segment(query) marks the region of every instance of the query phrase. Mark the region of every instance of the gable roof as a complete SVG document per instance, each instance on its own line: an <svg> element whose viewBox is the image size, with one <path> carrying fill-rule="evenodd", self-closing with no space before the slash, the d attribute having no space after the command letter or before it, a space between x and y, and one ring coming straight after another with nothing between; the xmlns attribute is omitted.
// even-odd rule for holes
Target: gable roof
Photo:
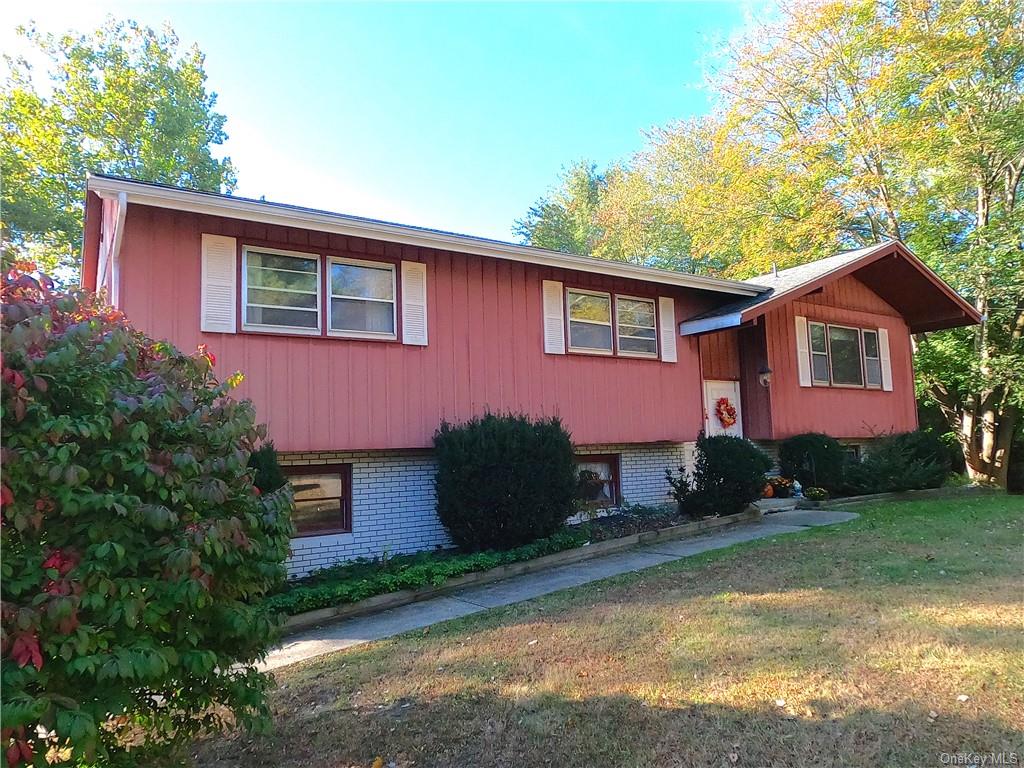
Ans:
<svg viewBox="0 0 1024 768"><path fill-rule="evenodd" d="M89 173L87 179L87 190L103 198L115 198L123 193L126 204L137 204L283 226L299 227L318 231L366 238L516 261L739 296L755 296L769 289L752 281L734 281L629 264L422 227L406 225L292 205L200 191L106 175Z"/></svg>
<svg viewBox="0 0 1024 768"><path fill-rule="evenodd" d="M768 286L769 291L729 303L680 324L681 335L706 333L747 323L788 302L797 299L845 276L852 275L862 282L903 315L912 333L916 333L974 324L982 320L978 311L958 294L901 242L889 239L879 244L838 254L774 273L750 278L749 284Z"/></svg>

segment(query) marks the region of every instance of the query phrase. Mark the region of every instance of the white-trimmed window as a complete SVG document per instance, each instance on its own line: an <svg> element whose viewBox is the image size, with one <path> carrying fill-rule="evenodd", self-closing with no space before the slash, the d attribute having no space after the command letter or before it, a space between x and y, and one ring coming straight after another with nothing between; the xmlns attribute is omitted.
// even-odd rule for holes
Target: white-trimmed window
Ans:
<svg viewBox="0 0 1024 768"><path fill-rule="evenodd" d="M865 376L865 385L869 388L882 388L882 370L878 332L874 330L862 329Z"/></svg>
<svg viewBox="0 0 1024 768"><path fill-rule="evenodd" d="M831 382L829 370L829 361L827 331L825 323L813 322L808 322L809 345L811 362L812 384L828 386Z"/></svg>
<svg viewBox="0 0 1024 768"><path fill-rule="evenodd" d="M652 299L615 295L617 333L617 345L619 354L631 356L657 357L658 352L656 303Z"/></svg>
<svg viewBox="0 0 1024 768"><path fill-rule="evenodd" d="M590 291L579 289L569 289L566 294L568 314L569 349L575 351L602 354L613 354L612 333L612 302L610 293Z"/></svg>
<svg viewBox="0 0 1024 768"><path fill-rule="evenodd" d="M829 324L828 329L830 367L832 386L841 386L860 387L864 386L861 344L861 335L859 329L850 327Z"/></svg>
<svg viewBox="0 0 1024 768"><path fill-rule="evenodd" d="M243 250L243 328L250 330L279 331L320 334L320 257L312 254L246 246Z"/></svg>
<svg viewBox="0 0 1024 768"><path fill-rule="evenodd" d="M397 333L396 270L394 265L382 262L371 262L351 259L331 258L330 263L329 282L329 332L333 335L394 339Z"/></svg>

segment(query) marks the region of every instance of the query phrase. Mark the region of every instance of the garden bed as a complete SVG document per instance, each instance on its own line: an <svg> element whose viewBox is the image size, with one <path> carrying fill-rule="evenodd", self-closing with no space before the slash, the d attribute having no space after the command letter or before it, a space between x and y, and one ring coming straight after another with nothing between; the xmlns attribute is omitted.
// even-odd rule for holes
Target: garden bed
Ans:
<svg viewBox="0 0 1024 768"><path fill-rule="evenodd" d="M738 514L678 524L675 516L656 513L633 515L628 513L610 516L568 529L552 537L507 552L485 552L466 555L450 553L425 553L393 559L387 563L359 562L330 569L289 586L286 591L267 598L271 607L289 614L284 626L286 634L331 621L387 610L427 599L469 586L483 584L597 557L642 544L697 535L708 530L760 519L760 510L753 508ZM653 528L659 520L666 525ZM610 538L612 533L624 533ZM626 533L632 527L636 532Z"/></svg>

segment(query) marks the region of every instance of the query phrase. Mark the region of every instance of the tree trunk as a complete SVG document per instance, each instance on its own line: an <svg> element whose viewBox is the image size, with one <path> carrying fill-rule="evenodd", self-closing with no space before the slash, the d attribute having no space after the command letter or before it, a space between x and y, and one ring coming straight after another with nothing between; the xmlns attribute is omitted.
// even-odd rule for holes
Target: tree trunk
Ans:
<svg viewBox="0 0 1024 768"><path fill-rule="evenodd" d="M969 477L974 481L994 484L1003 488L1007 487L1011 447L1018 416L1016 409L1011 407L1001 410L999 406L1005 399L1005 394L997 390L983 395L973 395L968 397L964 412L957 425L958 432Z"/></svg>

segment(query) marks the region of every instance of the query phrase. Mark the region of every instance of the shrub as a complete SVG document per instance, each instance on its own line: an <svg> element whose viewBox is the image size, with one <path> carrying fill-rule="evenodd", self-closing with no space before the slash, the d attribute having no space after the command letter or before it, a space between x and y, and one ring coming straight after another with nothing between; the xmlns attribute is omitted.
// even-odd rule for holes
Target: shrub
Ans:
<svg viewBox="0 0 1024 768"><path fill-rule="evenodd" d="M272 441L264 443L251 453L248 463L249 467L254 470L253 484L264 494L275 492L287 484L287 479L278 462L276 450Z"/></svg>
<svg viewBox="0 0 1024 768"><path fill-rule="evenodd" d="M821 501L826 500L830 497L828 491L819 487L810 487L803 490L805 498L812 501Z"/></svg>
<svg viewBox="0 0 1024 768"><path fill-rule="evenodd" d="M714 515L728 515L738 513L760 497L766 482L765 474L773 464L767 455L747 439L723 435L708 437L702 433L697 440L695 466L692 478L687 478L684 469L680 468L680 478L675 478L670 471L666 473L673 489L671 495L680 503L681 512L696 519Z"/></svg>
<svg viewBox="0 0 1024 768"><path fill-rule="evenodd" d="M838 441L827 435L819 433L806 433L784 440L779 447L779 462L781 474L786 477L795 478L804 487L821 487L835 493L842 487L846 462L845 451Z"/></svg>
<svg viewBox="0 0 1024 768"><path fill-rule="evenodd" d="M272 616L255 600L283 579L290 531L288 491L261 497L256 493L246 465L252 445L261 436L251 404L227 397L238 377L219 384L212 374L213 356L204 350L191 358L132 329L121 315L87 292L55 293L48 279L12 269L2 284L2 400L4 431L2 496L3 602L0 617L4 746L9 764L149 764L160 753L229 717L245 725L259 725L269 713L263 696L270 679L255 669L273 634Z"/></svg>
<svg viewBox="0 0 1024 768"><path fill-rule="evenodd" d="M434 437L438 469L436 482L438 515L454 542L464 550L508 549L554 534L573 512L578 482L571 439L558 419L531 420L525 416L487 414L460 425L442 424Z"/></svg>
<svg viewBox="0 0 1024 768"><path fill-rule="evenodd" d="M951 464L948 448L937 435L928 431L892 434L876 439L861 462L848 466L844 492L854 495L903 491L941 487L950 472Z"/></svg>

